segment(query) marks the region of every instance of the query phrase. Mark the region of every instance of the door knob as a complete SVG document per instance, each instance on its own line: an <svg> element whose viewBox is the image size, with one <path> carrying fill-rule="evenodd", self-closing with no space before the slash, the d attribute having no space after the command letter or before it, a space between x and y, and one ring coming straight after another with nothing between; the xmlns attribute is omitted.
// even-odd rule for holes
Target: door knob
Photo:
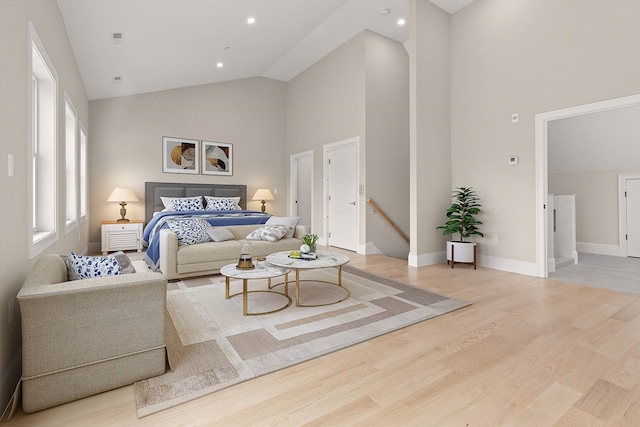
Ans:
<svg viewBox="0 0 640 427"><path fill-rule="evenodd" d="M351 205L355 206L356 204L355 200L354 202L348 203Z"/></svg>

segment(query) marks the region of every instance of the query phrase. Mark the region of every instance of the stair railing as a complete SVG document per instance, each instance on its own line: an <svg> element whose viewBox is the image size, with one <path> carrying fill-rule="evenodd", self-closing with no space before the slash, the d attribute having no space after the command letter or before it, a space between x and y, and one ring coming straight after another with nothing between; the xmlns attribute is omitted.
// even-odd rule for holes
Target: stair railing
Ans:
<svg viewBox="0 0 640 427"><path fill-rule="evenodd" d="M367 198L367 203L371 205L374 211L378 211L381 216L407 243L411 243L409 239L404 233L386 214L376 203L375 201L370 198Z"/></svg>

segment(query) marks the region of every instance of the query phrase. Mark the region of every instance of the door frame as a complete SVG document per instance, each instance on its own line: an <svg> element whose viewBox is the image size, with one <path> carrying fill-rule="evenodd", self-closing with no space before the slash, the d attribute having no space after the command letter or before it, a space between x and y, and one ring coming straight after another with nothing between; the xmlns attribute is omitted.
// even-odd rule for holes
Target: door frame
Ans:
<svg viewBox="0 0 640 427"><path fill-rule="evenodd" d="M293 154L290 157L290 170L289 213L291 217L295 215L294 209L296 200L297 192L298 160L305 157L311 157L311 169L310 173L311 181L310 190L311 220L310 218L311 223L309 225L311 230L314 230L313 221L314 223L314 153L312 149L304 152Z"/></svg>
<svg viewBox="0 0 640 427"><path fill-rule="evenodd" d="M626 188L626 181L640 179L640 174L618 174L618 195L619 229L619 256L626 257L628 256L628 243L626 238L627 232L627 218L626 209L627 207L625 194Z"/></svg>
<svg viewBox="0 0 640 427"><path fill-rule="evenodd" d="M548 122L555 120L583 115L592 113L612 110L640 105L640 95L632 95L614 99L571 107L537 114L535 116L535 166L536 198L536 265L538 277L548 278L547 254L548 236L548 224L546 212L548 193Z"/></svg>
<svg viewBox="0 0 640 427"><path fill-rule="evenodd" d="M330 246L329 232L331 231L329 225L329 216L328 201L330 184L328 167L329 165L329 152L335 149L345 147L351 145L355 145L356 153L356 194L358 194L358 200L356 204L356 241L357 253L362 253L361 248L360 239L361 235L360 230L360 220L362 212L362 203L359 202L362 195L360 181L360 137L351 137L323 145L323 234L320 238L320 243L325 245Z"/></svg>

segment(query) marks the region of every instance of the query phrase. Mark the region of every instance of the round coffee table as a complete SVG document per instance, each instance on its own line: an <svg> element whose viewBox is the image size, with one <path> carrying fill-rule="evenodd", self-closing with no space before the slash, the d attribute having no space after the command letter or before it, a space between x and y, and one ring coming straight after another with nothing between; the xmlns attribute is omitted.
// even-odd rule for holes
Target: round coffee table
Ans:
<svg viewBox="0 0 640 427"><path fill-rule="evenodd" d="M350 295L350 291L346 288L342 286L342 266L350 261L349 257L340 253L320 251L316 252L317 258L313 260L289 258L290 251L284 251L271 254L266 257L266 261L270 264L284 268L295 269L296 275L295 285L296 297L296 306L309 307L329 305L338 303L347 299ZM338 272L337 283L322 281L313 281L316 282L325 283L337 287L342 290L344 296L336 301L322 304L300 304L300 270L309 269L328 268L337 266Z"/></svg>
<svg viewBox="0 0 640 427"><path fill-rule="evenodd" d="M243 296L243 315L258 315L272 313L282 310L291 305L292 300L288 295L288 274L291 270L288 268L266 264L265 262L259 262L255 268L249 270L245 269L238 269L235 264L230 264L226 265L220 269L220 273L225 276L225 298L228 299L231 297L242 294ZM266 292L284 296L287 300L285 305L274 310L248 313L248 293ZM248 290L248 279L268 279L268 290ZM271 278L284 276L284 292L282 293L271 290ZM230 295L230 278L243 279L243 291Z"/></svg>

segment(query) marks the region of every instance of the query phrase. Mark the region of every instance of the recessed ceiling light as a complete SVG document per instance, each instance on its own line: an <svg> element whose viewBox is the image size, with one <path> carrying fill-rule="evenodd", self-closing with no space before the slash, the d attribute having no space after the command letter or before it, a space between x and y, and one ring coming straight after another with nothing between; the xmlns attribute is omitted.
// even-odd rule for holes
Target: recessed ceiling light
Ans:
<svg viewBox="0 0 640 427"><path fill-rule="evenodd" d="M255 19L254 17L250 17L247 19L247 23L249 24L253 24L255 23Z"/></svg>
<svg viewBox="0 0 640 427"><path fill-rule="evenodd" d="M404 26L406 22L407 21L403 18L399 18L401 19L398 19L397 24L400 26Z"/></svg>
<svg viewBox="0 0 640 427"><path fill-rule="evenodd" d="M219 62L215 65L219 68L222 68L224 64L221 62Z"/></svg>

